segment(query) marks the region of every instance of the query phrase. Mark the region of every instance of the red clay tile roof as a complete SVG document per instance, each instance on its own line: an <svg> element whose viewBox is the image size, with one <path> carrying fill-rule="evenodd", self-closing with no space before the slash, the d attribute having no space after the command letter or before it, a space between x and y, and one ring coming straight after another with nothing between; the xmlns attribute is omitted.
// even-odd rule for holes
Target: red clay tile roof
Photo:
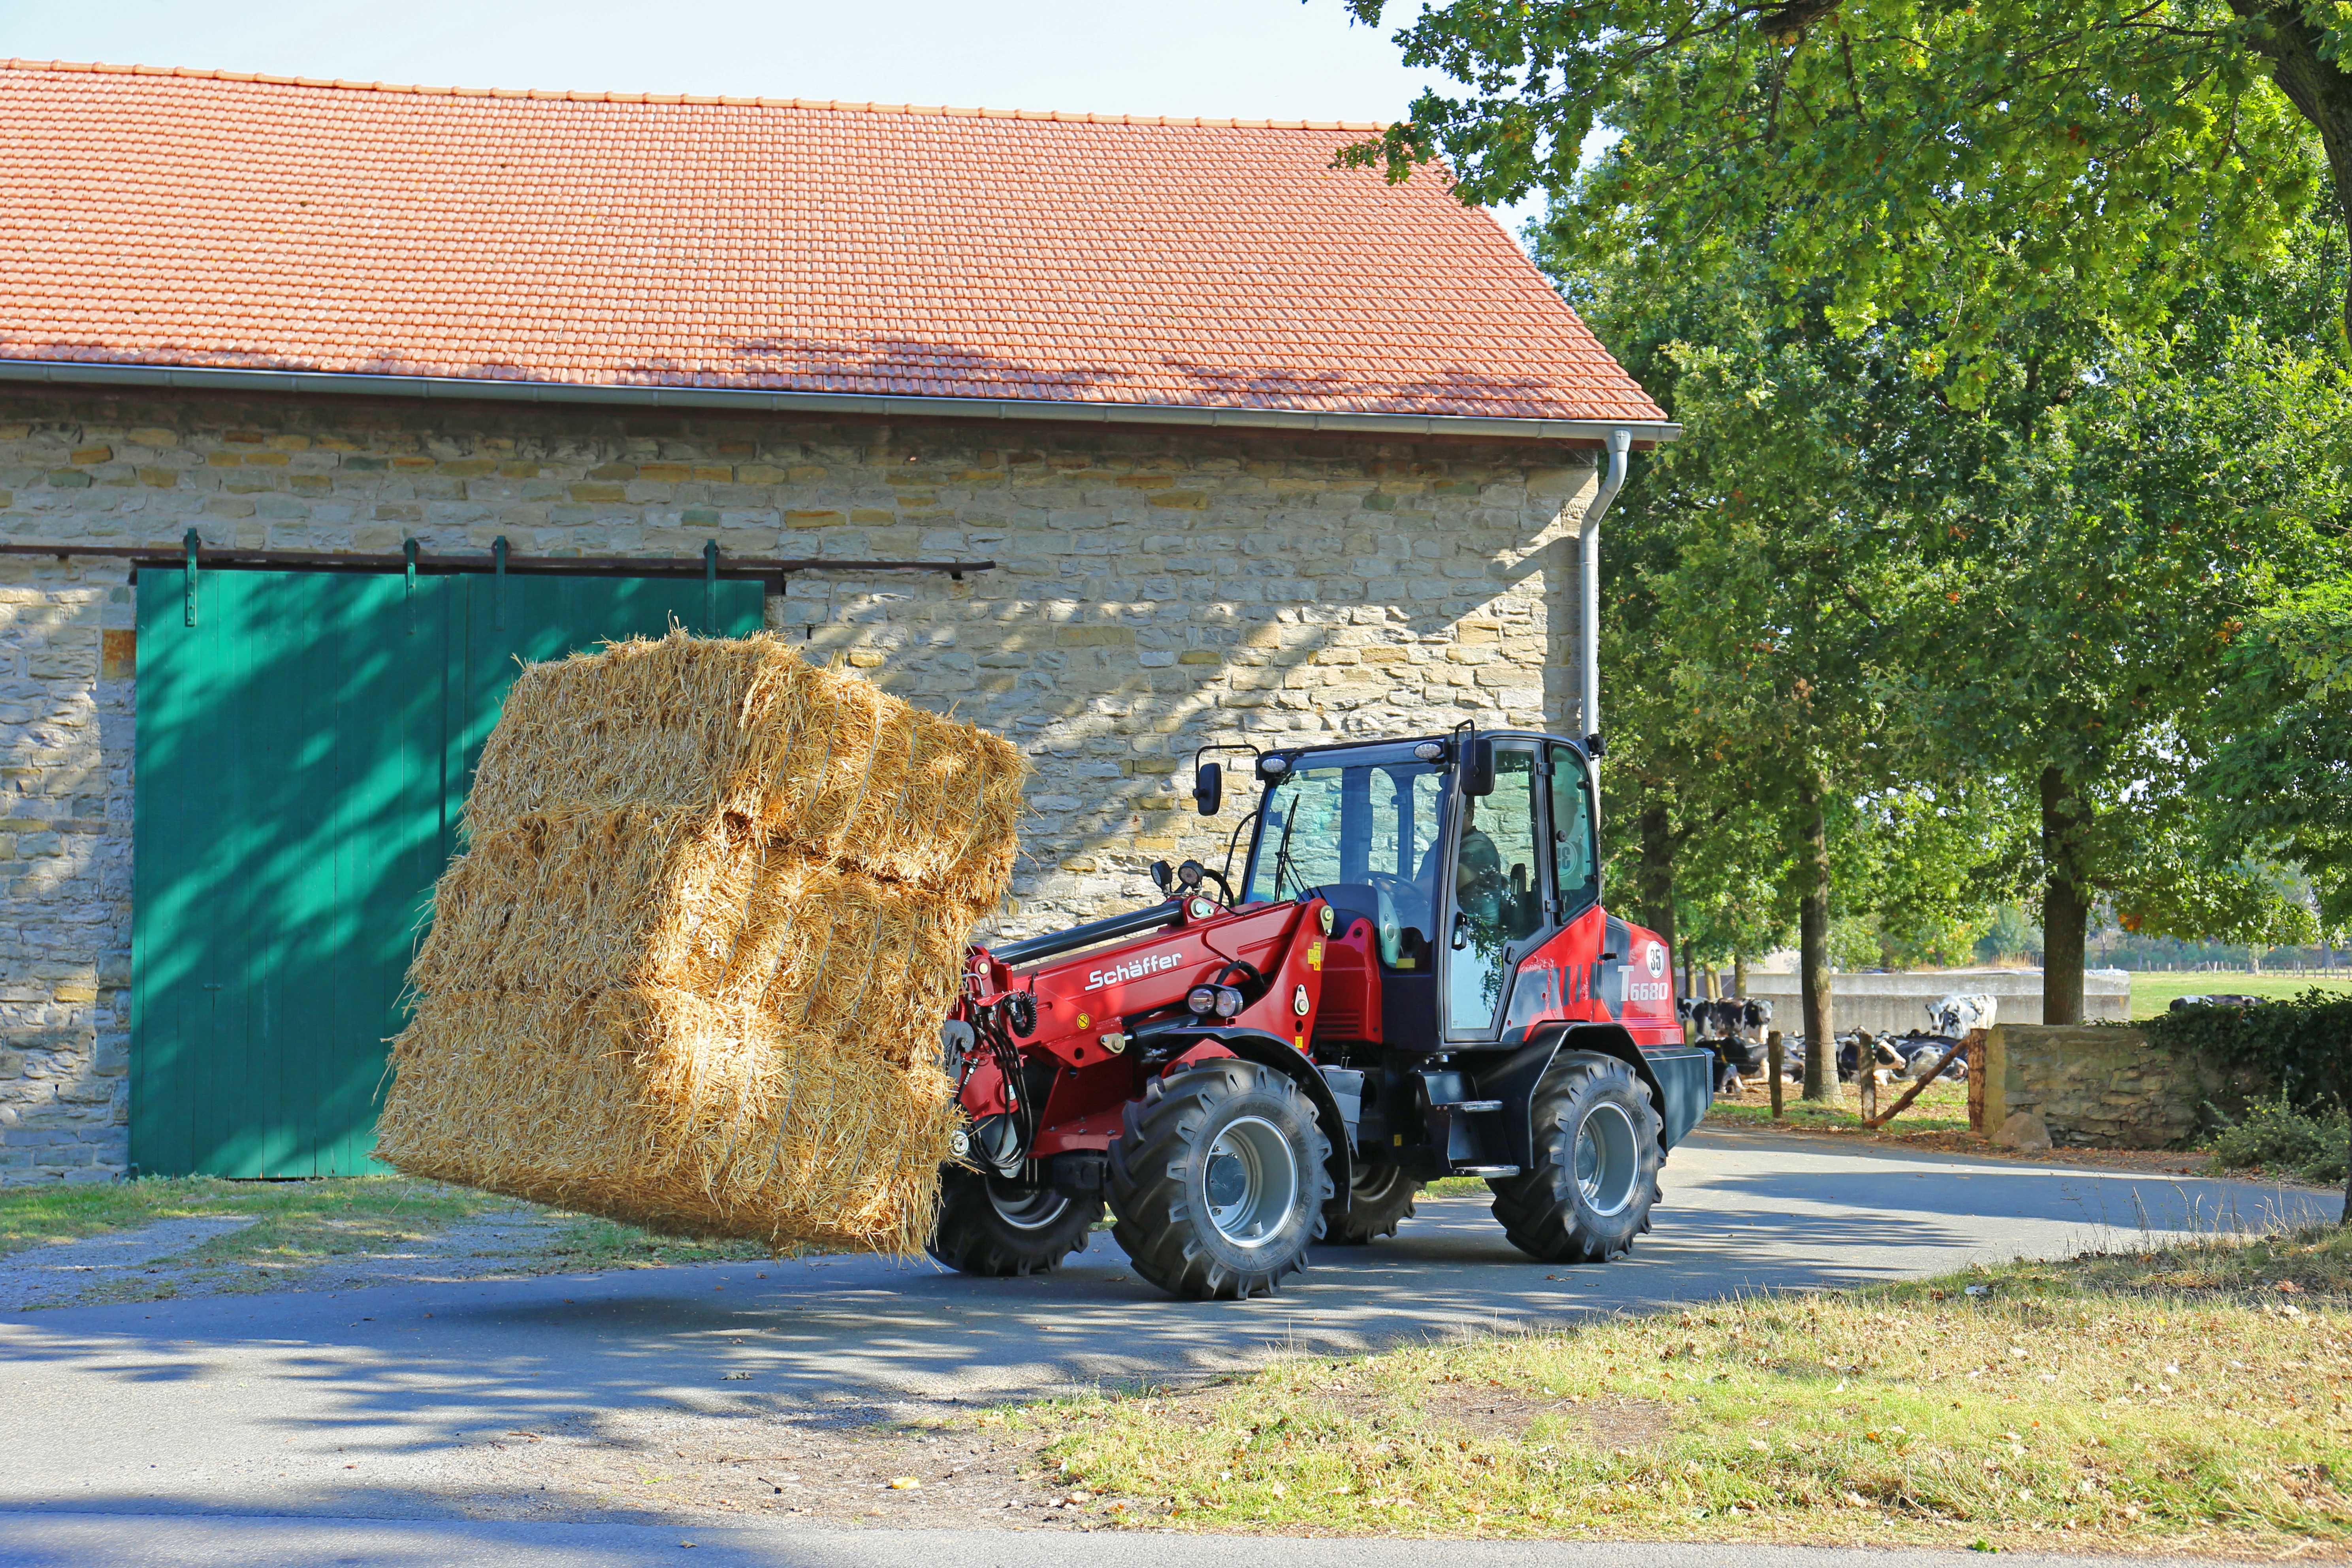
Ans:
<svg viewBox="0 0 2352 1568"><path fill-rule="evenodd" d="M0 359L282 369L539 382L1035 400L1039 402L1651 422L1664 417L1488 216L1458 205L1435 177L1389 186L1376 174L1330 169L1332 151L1367 128L1329 124L1133 119L670 96L444 90L11 60L0 81Z"/></svg>

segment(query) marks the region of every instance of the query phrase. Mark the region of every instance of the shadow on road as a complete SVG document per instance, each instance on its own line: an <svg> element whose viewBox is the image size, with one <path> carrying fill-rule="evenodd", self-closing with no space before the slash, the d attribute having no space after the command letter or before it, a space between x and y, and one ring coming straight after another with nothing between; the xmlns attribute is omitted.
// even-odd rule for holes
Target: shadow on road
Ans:
<svg viewBox="0 0 2352 1568"><path fill-rule="evenodd" d="M469 1452L558 1422L593 1429L620 1411L665 1411L719 1425L871 1421L907 1403L970 1402L1245 1370L1285 1350L1348 1352L1485 1329L1542 1326L1735 1294L1885 1280L2024 1254L2062 1254L2140 1234L2335 1216L2331 1199L2237 1184L1945 1158L1891 1157L1807 1141L1703 1133L1668 1165L1667 1206L1631 1258L1605 1267L1544 1266L1516 1252L1476 1197L1428 1199L1400 1237L1366 1247L1320 1247L1308 1272L1276 1297L1236 1304L1173 1301L1140 1281L1104 1235L1068 1268L1033 1279L980 1280L915 1264L844 1258L59 1310L0 1319L0 1406L11 1410L16 1461L0 1480L0 1503L85 1509L98 1498L173 1507L434 1515L461 1504Z"/></svg>

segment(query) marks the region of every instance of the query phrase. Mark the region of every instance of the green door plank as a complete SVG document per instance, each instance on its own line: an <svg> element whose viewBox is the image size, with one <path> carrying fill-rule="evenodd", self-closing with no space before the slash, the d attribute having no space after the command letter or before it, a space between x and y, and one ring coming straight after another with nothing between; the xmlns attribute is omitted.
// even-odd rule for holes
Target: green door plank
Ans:
<svg viewBox="0 0 2352 1568"><path fill-rule="evenodd" d="M262 1176L341 1174L381 1169L368 1157L389 1037L401 1026L400 987L438 874L454 850L465 786L518 663L709 619L705 584L677 580L446 577L212 572L200 582L198 626L185 626L179 573L141 574L135 834L131 1156L140 1173ZM764 602L758 584L719 584L717 631L740 636L761 626Z"/></svg>

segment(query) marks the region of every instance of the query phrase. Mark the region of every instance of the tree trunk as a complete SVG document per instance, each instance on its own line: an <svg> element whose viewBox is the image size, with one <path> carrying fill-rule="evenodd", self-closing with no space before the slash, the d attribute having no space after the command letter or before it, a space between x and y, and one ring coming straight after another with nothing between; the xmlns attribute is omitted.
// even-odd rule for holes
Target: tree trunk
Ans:
<svg viewBox="0 0 2352 1568"><path fill-rule="evenodd" d="M2086 815L2079 796L2072 790L2055 766L2043 769L2040 783L2042 826L2041 842L2045 878L2042 916L2044 1025L2074 1025L2083 1023L2084 950L2090 889L2082 865L2081 834Z"/></svg>
<svg viewBox="0 0 2352 1568"><path fill-rule="evenodd" d="M1733 995L1743 1000L1748 994L1748 976L1747 960L1744 955L1735 955L1733 972Z"/></svg>
<svg viewBox="0 0 2352 1568"><path fill-rule="evenodd" d="M1832 989L1827 948L1831 878L1822 788L1818 779L1808 775L1799 788L1801 842L1795 868L1800 905L1801 1016L1807 1043L1802 1099L1835 1104L1840 1097L1832 1021Z"/></svg>
<svg viewBox="0 0 2352 1568"><path fill-rule="evenodd" d="M2336 195L2339 220L2352 232L2352 79L2331 55L2327 35L2301 4L2278 4L2273 0L2230 0L2231 7L2241 17L2258 18L2265 25L2252 38L2253 47L2271 62L2273 78L2282 91L2318 132ZM2348 332L2352 331L2352 288L2347 288L2344 316Z"/></svg>
<svg viewBox="0 0 2352 1568"><path fill-rule="evenodd" d="M1678 954L1675 932L1674 891L1675 843L1666 802L1655 794L1645 793L1638 817L1639 847L1635 890L1641 920L1663 942L1670 954Z"/></svg>

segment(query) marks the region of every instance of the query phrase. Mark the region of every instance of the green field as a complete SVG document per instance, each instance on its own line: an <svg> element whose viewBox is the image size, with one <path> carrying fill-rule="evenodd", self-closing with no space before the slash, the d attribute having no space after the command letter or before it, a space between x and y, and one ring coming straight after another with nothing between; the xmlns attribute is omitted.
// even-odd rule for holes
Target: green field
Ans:
<svg viewBox="0 0 2352 1568"><path fill-rule="evenodd" d="M2209 972L2134 972L2130 978L2131 1015L2136 1019L2163 1013L2171 1000L2181 995L2223 994L2248 994L2268 997L2291 997L2315 986L2338 993L2352 994L2352 974L2325 980L2310 975Z"/></svg>

